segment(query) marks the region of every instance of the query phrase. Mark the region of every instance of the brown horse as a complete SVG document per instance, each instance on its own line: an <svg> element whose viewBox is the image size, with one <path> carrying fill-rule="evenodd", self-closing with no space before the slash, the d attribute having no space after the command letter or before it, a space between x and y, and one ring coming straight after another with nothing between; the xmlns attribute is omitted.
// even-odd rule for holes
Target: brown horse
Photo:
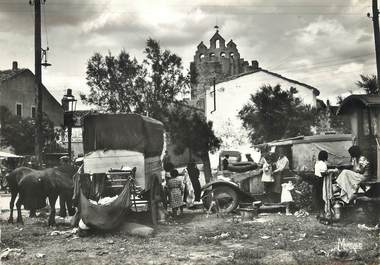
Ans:
<svg viewBox="0 0 380 265"><path fill-rule="evenodd" d="M10 209L10 216L8 220L9 223L13 223L13 213L14 203L19 192L19 188L18 184L21 179L27 174L32 172L34 170L33 169L26 167L20 167L7 174L6 177L10 192L11 192ZM30 210L30 217L34 217L35 215L35 209ZM20 202L20 198L16 203L16 207L19 202Z"/></svg>
<svg viewBox="0 0 380 265"><path fill-rule="evenodd" d="M9 222L13 222L13 209L14 201L18 193L19 198L16 204L17 210L18 211L17 222L22 223L21 205L24 205L25 209L29 209L32 212L46 206L46 198L49 199L50 208L49 225L55 225L55 205L58 195L67 204L70 216L73 212L72 201L73 185L72 176L70 171L61 170L58 168L50 168L42 170L35 170L28 168L18 168L8 176L7 180L13 184L17 183L17 186L13 186L11 189L12 195L10 206L10 213Z"/></svg>

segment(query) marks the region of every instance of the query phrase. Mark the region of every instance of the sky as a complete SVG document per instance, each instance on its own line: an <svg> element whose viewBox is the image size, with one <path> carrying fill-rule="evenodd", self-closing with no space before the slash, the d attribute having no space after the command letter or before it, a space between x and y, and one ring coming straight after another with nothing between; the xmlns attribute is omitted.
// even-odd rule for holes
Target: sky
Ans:
<svg viewBox="0 0 380 265"><path fill-rule="evenodd" d="M89 58L96 52L103 54L110 52L115 55L124 50L141 61L146 40L151 37L159 41L162 47L182 57L185 70L189 68L198 44L202 41L207 45L215 31L214 26L219 25L219 32L227 42L232 38L237 45L241 56L247 61L258 60L260 67L313 86L321 91L319 98L335 101L336 97L357 91L356 81L360 79L360 74L376 74L372 19L366 16L371 12L371 0L259 0L241 1L237 0L223 1L208 0L204 1L163 0L138 1L120 0L47 0L42 7L42 48L49 47L48 62L53 65L42 70L44 84L59 102L67 88L71 88L76 96L89 91L86 81L86 65ZM0 70L10 69L13 61L18 61L19 68L28 68L34 72L34 7L28 4L29 0L0 0ZM78 109L89 108L79 103Z"/></svg>

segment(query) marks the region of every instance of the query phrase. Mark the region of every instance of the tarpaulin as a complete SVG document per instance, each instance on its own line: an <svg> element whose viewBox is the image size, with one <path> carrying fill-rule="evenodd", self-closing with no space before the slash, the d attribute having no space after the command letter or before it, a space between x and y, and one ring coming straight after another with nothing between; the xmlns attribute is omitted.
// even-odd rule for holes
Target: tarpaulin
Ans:
<svg viewBox="0 0 380 265"><path fill-rule="evenodd" d="M318 155L320 151L325 150L328 154L328 164L333 166L337 166L350 164L350 156L348 150L352 145L352 140L347 140L345 141L317 142L311 143L301 143L293 144L292 148L293 158L293 169L304 171L313 171L316 160L317 162Z"/></svg>
<svg viewBox="0 0 380 265"><path fill-rule="evenodd" d="M162 123L154 119L136 114L95 114L91 115L85 116L84 121L83 140L84 152L86 153L97 150L109 150L122 149L141 152L147 157L160 156L162 152L164 139L163 136L164 129Z"/></svg>
<svg viewBox="0 0 380 265"><path fill-rule="evenodd" d="M90 227L95 228L102 230L108 230L116 228L120 225L129 209L131 201L130 200L130 180L128 180L122 191L115 200L113 200L110 204L104 205L99 205L91 203L81 190L80 195L80 216L84 223Z"/></svg>

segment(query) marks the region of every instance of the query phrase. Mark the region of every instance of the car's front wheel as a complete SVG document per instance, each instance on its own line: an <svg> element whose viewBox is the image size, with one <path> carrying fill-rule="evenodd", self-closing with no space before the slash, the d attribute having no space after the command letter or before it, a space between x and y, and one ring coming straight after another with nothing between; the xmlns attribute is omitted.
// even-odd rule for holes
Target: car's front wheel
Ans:
<svg viewBox="0 0 380 265"><path fill-rule="evenodd" d="M224 213L229 213L236 209L238 205L239 201L238 193L232 188L226 185L219 185L214 187L210 190L206 190L203 195L202 198L203 203L206 209L207 210L211 209L213 211Z"/></svg>

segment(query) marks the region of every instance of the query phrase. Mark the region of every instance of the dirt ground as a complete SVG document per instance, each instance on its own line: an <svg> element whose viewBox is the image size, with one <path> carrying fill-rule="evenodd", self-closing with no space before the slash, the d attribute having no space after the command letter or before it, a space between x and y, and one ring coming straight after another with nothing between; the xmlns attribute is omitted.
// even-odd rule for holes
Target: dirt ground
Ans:
<svg viewBox="0 0 380 265"><path fill-rule="evenodd" d="M202 210L191 211L187 210L184 215L175 219L167 224L158 226L153 236L146 238L132 236L120 231L93 234L86 237L79 237L74 234L51 235L52 230L69 231L70 227L66 226L48 227L46 223L46 218L25 218L25 225L11 225L6 222L7 213L1 214L1 245L2 253L8 248L17 249L10 252L8 256L2 260L2 264L94 264L98 265L105 264L224 264L371 264L380 264L380 237L379 230L371 231L358 227L358 223L366 219L347 220L328 226L320 224L313 215L305 217L288 216L277 213L263 214L251 221L243 221L232 215L228 215L221 217L214 215L207 216ZM361 215L360 208L354 215ZM139 219L144 218L144 214L140 214Z"/></svg>

